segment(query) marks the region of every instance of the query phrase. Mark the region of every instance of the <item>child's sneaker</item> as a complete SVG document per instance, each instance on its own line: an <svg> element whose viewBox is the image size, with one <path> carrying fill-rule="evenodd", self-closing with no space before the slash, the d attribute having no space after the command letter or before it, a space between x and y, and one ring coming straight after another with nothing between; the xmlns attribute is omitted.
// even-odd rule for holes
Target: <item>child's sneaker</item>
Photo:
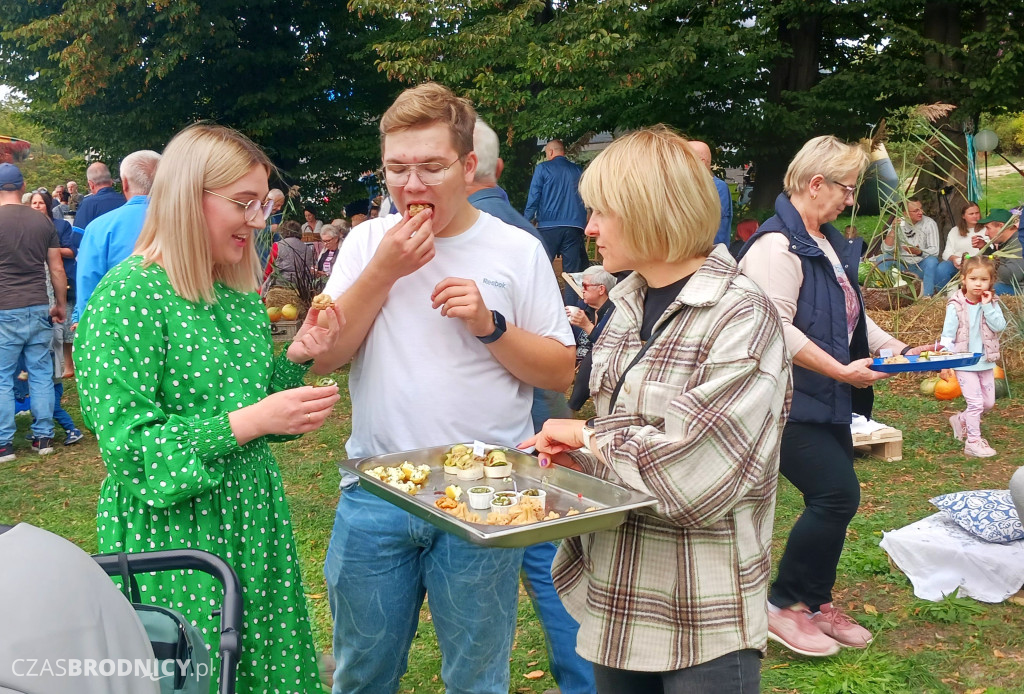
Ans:
<svg viewBox="0 0 1024 694"><path fill-rule="evenodd" d="M65 446L69 446L74 444L81 440L85 436L82 432L76 428L68 431L64 443Z"/></svg>
<svg viewBox="0 0 1024 694"><path fill-rule="evenodd" d="M0 462L7 462L15 459L16 457L14 450L13 443L0 446Z"/></svg>
<svg viewBox="0 0 1024 694"><path fill-rule="evenodd" d="M976 441L966 441L964 452L967 457L974 457L985 458L995 456L998 452L990 447L985 439L979 439Z"/></svg>
<svg viewBox="0 0 1024 694"><path fill-rule="evenodd" d="M52 437L37 437L32 439L32 449L40 455L46 455L51 454L55 451L52 446Z"/></svg>
<svg viewBox="0 0 1024 694"><path fill-rule="evenodd" d="M954 437L958 441L964 441L964 433L965 427L959 412L949 417L949 421L952 428Z"/></svg>

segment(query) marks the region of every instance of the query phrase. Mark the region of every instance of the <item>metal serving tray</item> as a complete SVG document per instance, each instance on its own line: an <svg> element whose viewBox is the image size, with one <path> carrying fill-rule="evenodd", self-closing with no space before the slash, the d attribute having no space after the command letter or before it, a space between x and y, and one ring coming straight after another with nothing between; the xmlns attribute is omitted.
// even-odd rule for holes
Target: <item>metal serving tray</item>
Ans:
<svg viewBox="0 0 1024 694"><path fill-rule="evenodd" d="M520 451L499 446L487 446L488 450L496 448L503 450L514 468L510 478L467 481L444 473L443 460L453 444L358 459L348 459L339 464L341 472L351 472L359 476L364 489L445 531L476 544L494 547L520 547L613 528L623 523L630 510L651 506L657 503L654 498L561 466L539 467L536 458ZM503 526L471 523L458 519L436 507L434 503L451 483L463 488L462 501L468 502L468 489L475 486L492 486L496 491L535 488L546 490L546 511L556 510L562 518L518 526ZM430 475L422 489L414 495L403 492L364 472L378 466L398 466L407 461L415 465L424 464L430 466ZM564 516L571 507L581 513L568 517ZM488 511L476 511L484 519ZM595 511L582 512L589 507L597 507Z"/></svg>

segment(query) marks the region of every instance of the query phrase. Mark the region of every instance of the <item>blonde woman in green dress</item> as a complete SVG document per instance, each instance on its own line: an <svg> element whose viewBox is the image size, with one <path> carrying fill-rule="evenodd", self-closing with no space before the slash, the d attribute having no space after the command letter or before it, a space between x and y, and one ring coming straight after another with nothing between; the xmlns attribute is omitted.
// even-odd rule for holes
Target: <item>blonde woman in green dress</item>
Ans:
<svg viewBox="0 0 1024 694"><path fill-rule="evenodd" d="M82 409L87 425L95 432L107 470L98 505L99 551L137 552L181 548L205 549L224 558L240 576L245 610L238 692L320 692L317 668L289 512L278 466L268 444L320 428L339 399L338 388L301 385L311 360L329 352L344 323L338 308L328 309L324 328L316 325L318 311L312 310L292 343L275 358L268 319L256 292L258 267L252 236L265 225L270 161L250 140L228 128L201 124L184 129L168 144L153 184L148 215L133 255L110 271L99 284L82 318L74 351ZM210 613L220 604L221 592L214 578L191 572L169 572L140 578L143 600L177 609L197 625L213 650L217 648L217 621Z"/></svg>

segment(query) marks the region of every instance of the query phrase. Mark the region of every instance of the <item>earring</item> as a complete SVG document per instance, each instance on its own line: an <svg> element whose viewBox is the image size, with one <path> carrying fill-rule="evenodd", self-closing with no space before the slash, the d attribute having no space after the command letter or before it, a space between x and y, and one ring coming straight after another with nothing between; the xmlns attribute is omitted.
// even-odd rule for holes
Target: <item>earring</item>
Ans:
<svg viewBox="0 0 1024 694"><path fill-rule="evenodd" d="M811 196L812 199L816 199L817 195L818 194L812 193Z"/></svg>

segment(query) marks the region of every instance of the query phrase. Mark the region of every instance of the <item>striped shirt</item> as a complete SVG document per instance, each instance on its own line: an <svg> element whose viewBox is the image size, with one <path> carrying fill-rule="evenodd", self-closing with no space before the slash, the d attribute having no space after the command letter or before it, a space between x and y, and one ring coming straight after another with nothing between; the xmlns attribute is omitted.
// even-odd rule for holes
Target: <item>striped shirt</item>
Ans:
<svg viewBox="0 0 1024 694"><path fill-rule="evenodd" d="M554 581L567 610L581 623L577 649L585 659L610 667L638 671L667 671L690 667L741 649L765 649L767 641L767 594L780 439L791 397L791 371L780 320L764 293L739 271L724 246L718 246L665 311L666 316L683 307L637 365L629 370L612 413L610 399L621 374L642 346L639 336L646 284L635 272L611 292L617 308L595 347L591 387L598 413L591 442L594 453L584 450L570 454L589 473L655 496L658 506L632 513L620 527L563 541L553 566Z"/></svg>

